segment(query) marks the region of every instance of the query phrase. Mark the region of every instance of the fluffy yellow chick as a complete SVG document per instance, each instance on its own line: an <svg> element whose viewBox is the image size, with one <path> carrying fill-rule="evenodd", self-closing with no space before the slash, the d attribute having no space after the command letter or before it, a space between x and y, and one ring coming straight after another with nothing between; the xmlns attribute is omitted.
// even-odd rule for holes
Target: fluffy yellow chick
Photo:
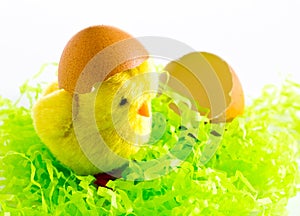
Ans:
<svg viewBox="0 0 300 216"><path fill-rule="evenodd" d="M44 94L37 102L33 108L33 118L35 128L42 141L46 144L55 157L62 163L77 173L81 175L95 174L103 172L108 172L119 168L124 165L131 155L137 151L140 145L144 143L148 140L151 127L151 100L154 96L153 90L157 89L158 83L157 77L151 73L144 73L152 71L147 60L138 67L115 74L101 83L96 84L92 92L83 94L71 93L63 89L59 89L57 83L53 83L46 89Z"/></svg>

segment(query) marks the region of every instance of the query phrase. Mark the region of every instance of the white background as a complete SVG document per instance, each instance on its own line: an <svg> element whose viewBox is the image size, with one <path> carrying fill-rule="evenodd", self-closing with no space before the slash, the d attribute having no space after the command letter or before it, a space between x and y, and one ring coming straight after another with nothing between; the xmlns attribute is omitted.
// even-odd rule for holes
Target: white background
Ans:
<svg viewBox="0 0 300 216"><path fill-rule="evenodd" d="M232 0L164 1L140 1L136 0L116 1L109 0L105 1L62 1L56 0L52 1L24 0L0 0L0 95L16 98L18 94L18 86L38 71L41 65L48 62L58 62L62 51L69 38L82 29L91 25L104 24L116 26L135 36L161 36L173 38L187 44L196 50L215 53L230 63L240 78L247 96L257 96L263 86L267 83L277 84L290 73L295 81L300 82L300 1L296 0Z"/></svg>
<svg viewBox="0 0 300 216"><path fill-rule="evenodd" d="M261 89L265 84L272 83L277 84L289 75L300 84L300 0L224 0L172 1L160 0L144 1L132 0L114 1L110 0L102 1L68 1L1 0L0 5L0 95L16 99L19 91L18 87L27 79L37 73L43 63L52 62L58 62L62 51L68 40L81 29L93 25L104 24L118 27L135 36L162 36L172 38L187 44L196 50L212 52L223 58L234 68L242 83L248 101L252 97L257 97Z"/></svg>

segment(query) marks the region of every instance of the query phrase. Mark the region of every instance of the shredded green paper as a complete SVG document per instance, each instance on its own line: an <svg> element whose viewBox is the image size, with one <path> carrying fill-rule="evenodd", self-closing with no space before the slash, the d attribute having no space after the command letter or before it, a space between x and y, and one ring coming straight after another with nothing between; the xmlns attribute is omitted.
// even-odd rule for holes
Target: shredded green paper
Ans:
<svg viewBox="0 0 300 216"><path fill-rule="evenodd" d="M300 85L291 81L285 81L280 87L271 85L265 87L260 96L247 106L245 114L224 125L225 129L216 152L206 164L200 163L200 157L213 126L203 118L198 125L198 134L194 134L187 125L183 125L180 118L169 106L171 99L163 95L153 99L153 109L154 115L152 136L149 145L142 148L134 157L135 158L123 172L123 178L108 182L108 188L94 186L94 176L78 176L57 161L40 140L33 127L31 116L31 107L43 91L40 85L33 86L26 83L21 87L21 96L29 101L28 105L22 106L19 102L0 97L0 215L131 215L234 215L287 215L286 207L289 199L299 192L300 173L297 161L299 157L300 135ZM168 170L171 160L163 160L156 164L155 160L171 152L180 162ZM150 161L154 161L141 170L136 161ZM186 112L190 119L196 118L195 111ZM157 172L164 168L165 174ZM139 180L141 176L150 180Z"/></svg>

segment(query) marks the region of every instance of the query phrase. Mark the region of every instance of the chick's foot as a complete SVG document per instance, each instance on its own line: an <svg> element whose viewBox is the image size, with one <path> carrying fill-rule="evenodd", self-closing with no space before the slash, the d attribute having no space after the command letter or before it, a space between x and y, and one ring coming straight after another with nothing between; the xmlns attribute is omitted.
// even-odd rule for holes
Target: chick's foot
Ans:
<svg viewBox="0 0 300 216"><path fill-rule="evenodd" d="M94 175L94 176L96 179L94 182L95 185L97 186L109 188L109 187L106 186L109 181L111 180L115 180L121 178L122 174L122 173L124 169L120 168L122 169L115 170L111 172L107 173L99 173Z"/></svg>
<svg viewBox="0 0 300 216"><path fill-rule="evenodd" d="M109 182L108 181L117 179L117 177L111 175L106 173L100 173L93 176L97 179L94 182L94 184L101 187L104 187L109 188L105 185Z"/></svg>

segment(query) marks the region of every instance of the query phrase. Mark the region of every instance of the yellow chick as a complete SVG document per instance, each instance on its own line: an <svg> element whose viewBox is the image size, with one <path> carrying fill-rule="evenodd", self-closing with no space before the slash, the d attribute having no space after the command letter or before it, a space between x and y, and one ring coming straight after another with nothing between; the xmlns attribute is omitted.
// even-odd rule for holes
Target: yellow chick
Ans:
<svg viewBox="0 0 300 216"><path fill-rule="evenodd" d="M153 90L157 88L158 79L153 74L144 72L151 71L148 61L146 61L139 66L133 69L118 73L112 76L103 82L96 85L92 92L83 94L72 94L63 89L59 89L57 83L53 83L46 89L44 94L37 102L33 108L33 118L35 128L42 141L46 144L55 157L78 174L82 175L95 174L103 172L108 172L123 166L133 153L137 151L140 145L148 141L151 128L151 100L154 96ZM100 142L102 138L104 142Z"/></svg>
<svg viewBox="0 0 300 216"><path fill-rule="evenodd" d="M60 60L58 70L58 81L49 85L45 92L35 105L32 112L34 125L37 133L41 139L49 148L55 157L78 174L85 175L110 172L121 167L127 163L132 154L138 151L140 145L148 141L151 128L151 111L150 104L158 85L158 80L153 71L148 59L149 55L140 42L127 33L114 27L101 25L86 28L74 35L65 47Z"/></svg>

